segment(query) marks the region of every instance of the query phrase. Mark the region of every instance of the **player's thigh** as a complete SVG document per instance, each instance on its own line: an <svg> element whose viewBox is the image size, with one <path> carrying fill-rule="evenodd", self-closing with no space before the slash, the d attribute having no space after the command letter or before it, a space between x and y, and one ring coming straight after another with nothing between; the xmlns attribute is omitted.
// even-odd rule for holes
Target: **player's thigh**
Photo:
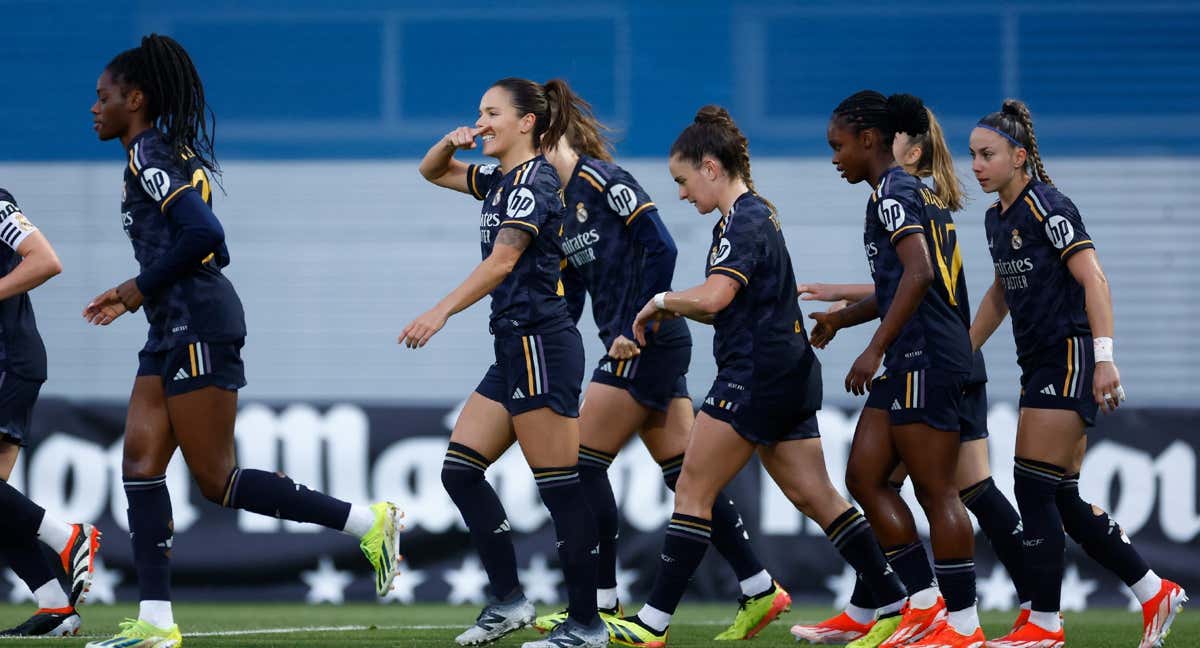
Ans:
<svg viewBox="0 0 1200 648"><path fill-rule="evenodd" d="M1079 440L1077 441L1072 460L1067 470L1068 474L1077 474L1081 472L1082 465L1087 447L1087 434L1081 434Z"/></svg>
<svg viewBox="0 0 1200 648"><path fill-rule="evenodd" d="M858 420L851 446L847 469L847 481L852 493L861 489L884 486L900 463L900 459L891 437L891 425L888 411L865 406L862 411Z"/></svg>
<svg viewBox="0 0 1200 648"><path fill-rule="evenodd" d="M691 398L672 398L668 405L667 412L651 411L642 429L641 437L650 455L658 462L678 456L686 451L696 418Z"/></svg>
<svg viewBox="0 0 1200 648"><path fill-rule="evenodd" d="M199 389L168 397L166 403L173 431L190 471L209 500L220 496L229 475L237 465L234 437L237 409L238 391L210 385Z"/></svg>
<svg viewBox="0 0 1200 648"><path fill-rule="evenodd" d="M955 480L959 490L964 489L991 477L989 451L987 437L964 442L960 445Z"/></svg>
<svg viewBox="0 0 1200 648"><path fill-rule="evenodd" d="M616 454L637 430L643 426L651 410L635 400L627 390L593 381L589 385L586 391L579 418L580 444L587 447L609 454Z"/></svg>
<svg viewBox="0 0 1200 648"><path fill-rule="evenodd" d="M136 377L127 410L124 435L122 468L124 476L145 478L163 475L177 446L168 412L165 393L161 376L145 375Z"/></svg>
<svg viewBox="0 0 1200 648"><path fill-rule="evenodd" d="M912 478L914 486L918 491L934 495L943 495L949 492L957 492L955 479L960 443L958 431L950 431L940 430L923 423L912 423L903 425L894 425L891 430L893 441Z"/></svg>
<svg viewBox="0 0 1200 648"><path fill-rule="evenodd" d="M459 415L450 437L450 441L463 445L481 454L490 461L496 461L516 440L513 428L513 420L503 405L476 392L472 392Z"/></svg>
<svg viewBox="0 0 1200 648"><path fill-rule="evenodd" d="M744 466L753 454L756 446L737 433L731 425L702 412L696 418L687 448L679 479L676 486L676 511L700 517L709 517L716 495Z"/></svg>
<svg viewBox="0 0 1200 648"><path fill-rule="evenodd" d="M1017 457L1049 463L1056 466L1065 467L1072 465L1078 452L1085 428L1084 422L1076 411L1063 409L1050 409L1022 408L1019 415L1016 448L1015 453Z"/></svg>
<svg viewBox="0 0 1200 648"><path fill-rule="evenodd" d="M578 462L580 439L578 419L559 414L549 407L544 407L516 415L511 418L517 441L528 464L531 468L575 466Z"/></svg>
<svg viewBox="0 0 1200 648"><path fill-rule="evenodd" d="M14 467L20 451L20 447L18 444L5 441L0 441L0 480L9 481Z"/></svg>
<svg viewBox="0 0 1200 648"><path fill-rule="evenodd" d="M828 474L820 438L808 438L781 442L772 446L759 446L758 453L764 467L789 500L823 527L827 527L836 517L845 511L849 504L837 491Z"/></svg>

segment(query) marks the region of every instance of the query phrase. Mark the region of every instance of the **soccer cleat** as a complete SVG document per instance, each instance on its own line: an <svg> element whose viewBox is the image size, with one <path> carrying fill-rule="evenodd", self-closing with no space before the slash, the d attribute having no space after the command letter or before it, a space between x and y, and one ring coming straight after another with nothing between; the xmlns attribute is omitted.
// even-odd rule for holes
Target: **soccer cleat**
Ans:
<svg viewBox="0 0 1200 648"><path fill-rule="evenodd" d="M569 615L566 609L557 612L540 616L533 622L533 628L542 633L549 632L565 621ZM598 614L602 620L623 616L623 609L618 600L616 607L608 608L598 608Z"/></svg>
<svg viewBox="0 0 1200 648"><path fill-rule="evenodd" d="M393 581L398 572L398 564L402 558L399 553L398 534L403 527L398 521L403 515L392 502L380 502L370 506L375 515L374 526L360 539L360 548L372 566L375 572L375 584L378 597L386 596L393 586Z"/></svg>
<svg viewBox="0 0 1200 648"><path fill-rule="evenodd" d="M1018 616L1015 620L1010 632L1015 632L1028 622L1031 612L1031 608L1020 608Z"/></svg>
<svg viewBox="0 0 1200 648"><path fill-rule="evenodd" d="M72 586L68 592L68 605L73 608L83 603L90 588L94 572L94 560L99 551L101 534L92 524L72 524L72 534L67 544L59 553L60 563Z"/></svg>
<svg viewBox="0 0 1200 648"><path fill-rule="evenodd" d="M545 638L523 643L521 648L603 648L609 645L609 634L605 623L597 619L592 627L584 626L573 620L568 619L555 627Z"/></svg>
<svg viewBox="0 0 1200 648"><path fill-rule="evenodd" d="M753 597L739 596L739 609L732 624L727 629L716 636L714 640L719 641L751 639L781 614L790 609L791 597L778 583L773 581L771 589Z"/></svg>
<svg viewBox="0 0 1200 648"><path fill-rule="evenodd" d="M456 637L456 642L462 646L480 645L493 642L521 628L531 625L535 617L534 607L523 595L509 603L492 603L486 606L477 617L475 624Z"/></svg>
<svg viewBox="0 0 1200 648"><path fill-rule="evenodd" d="M901 615L894 615L888 617L877 619L866 634L858 639L850 642L846 648L877 648L893 634L899 626L902 620Z"/></svg>
<svg viewBox="0 0 1200 648"><path fill-rule="evenodd" d="M110 639L89 642L84 648L177 648L182 646L183 640L177 624L166 628L160 628L141 620L127 619L119 624L119 633Z"/></svg>
<svg viewBox="0 0 1200 648"><path fill-rule="evenodd" d="M0 637L22 637L45 636L51 637L70 636L77 634L81 624L81 618L73 607L53 609L38 609L33 616L18 626L0 631Z"/></svg>
<svg viewBox="0 0 1200 648"><path fill-rule="evenodd" d="M1138 648L1160 648L1170 631L1172 623L1188 599L1182 587L1171 581L1163 579L1158 593L1143 604L1144 633Z"/></svg>
<svg viewBox="0 0 1200 648"><path fill-rule="evenodd" d="M1019 628L1005 636L987 641L985 645L989 648L1062 648L1065 641L1064 629L1060 627L1058 631L1049 631L1032 622L1026 622Z"/></svg>
<svg viewBox="0 0 1200 648"><path fill-rule="evenodd" d="M977 627L971 635L962 635L948 623L943 623L918 642L906 644L907 648L981 648L985 646L986 639L981 628ZM1023 648L1038 648L1033 645L1028 645Z"/></svg>
<svg viewBox="0 0 1200 648"><path fill-rule="evenodd" d="M605 620L605 624L608 630L609 638L617 644L639 648L665 648L669 631L669 627L661 632L657 632L643 624L636 615L631 616Z"/></svg>
<svg viewBox="0 0 1200 648"><path fill-rule="evenodd" d="M943 598L939 595L936 602L932 607L925 609L913 608L909 602L905 604L896 630L881 644L879 648L895 648L911 644L921 639L945 622L947 615L947 610Z"/></svg>
<svg viewBox="0 0 1200 648"><path fill-rule="evenodd" d="M875 625L875 620L865 624L860 624L849 616L844 611L836 616L813 625L793 625L790 631L797 641L812 644L844 644L867 636ZM892 633L890 631L881 637L880 642Z"/></svg>

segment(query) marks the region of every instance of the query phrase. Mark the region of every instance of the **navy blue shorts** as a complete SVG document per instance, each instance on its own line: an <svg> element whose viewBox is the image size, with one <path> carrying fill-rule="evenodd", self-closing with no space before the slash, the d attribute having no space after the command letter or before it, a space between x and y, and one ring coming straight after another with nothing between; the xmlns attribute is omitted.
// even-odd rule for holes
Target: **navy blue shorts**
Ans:
<svg viewBox="0 0 1200 648"><path fill-rule="evenodd" d="M607 355L602 357L592 375L592 381L625 390L639 403L653 410L665 412L672 398L689 398L686 376L690 363L692 346L663 346L651 345L642 349L641 353L630 360L616 360Z"/></svg>
<svg viewBox="0 0 1200 648"><path fill-rule="evenodd" d="M584 351L581 337L576 328L572 327L557 332L522 336L512 335L498 335L494 337L495 362L488 370L476 389L477 393L504 406L511 416L546 407L563 416L577 418L584 367Z"/></svg>
<svg viewBox="0 0 1200 648"><path fill-rule="evenodd" d="M176 396L210 386L215 386L232 392L246 386L244 366L240 353L244 341L239 340L232 343L217 343L197 342L179 346L163 351L151 352L143 351L139 353L139 365L137 376L159 376L162 380L166 396Z"/></svg>
<svg viewBox="0 0 1200 648"><path fill-rule="evenodd" d="M43 382L28 380L7 372L0 372L0 441L27 447L31 430L31 415Z"/></svg>
<svg viewBox="0 0 1200 648"><path fill-rule="evenodd" d="M964 386L962 399L960 405L960 439L962 443L988 438L987 418L988 414L988 403L986 387L986 383L972 383Z"/></svg>
<svg viewBox="0 0 1200 648"><path fill-rule="evenodd" d="M822 387L819 361L814 356L793 371L768 381L761 381L754 388L726 380L718 375L700 410L715 418L730 424L739 435L754 444L769 445L787 441L816 438L820 437L816 414L821 405Z"/></svg>
<svg viewBox="0 0 1200 648"><path fill-rule="evenodd" d="M967 373L949 372L933 368L891 374L885 373L872 381L866 407L888 411L890 422L893 426L922 423L939 430L961 432L961 405Z"/></svg>
<svg viewBox="0 0 1200 648"><path fill-rule="evenodd" d="M1094 366L1094 354L1092 336L1077 336L1060 341L1034 356L1019 361L1022 369L1020 408L1075 410L1087 427L1093 427L1099 406L1095 401L1092 394Z"/></svg>

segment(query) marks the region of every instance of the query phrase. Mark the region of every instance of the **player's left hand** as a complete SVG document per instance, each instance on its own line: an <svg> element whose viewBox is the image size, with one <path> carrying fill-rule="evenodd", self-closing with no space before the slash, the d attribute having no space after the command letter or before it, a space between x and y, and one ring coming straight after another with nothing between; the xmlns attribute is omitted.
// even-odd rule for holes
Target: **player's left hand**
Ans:
<svg viewBox="0 0 1200 648"><path fill-rule="evenodd" d="M640 348L634 341L629 339L622 335L618 335L614 340L608 351L608 355L612 358L619 360L626 360L631 358L640 354Z"/></svg>
<svg viewBox="0 0 1200 648"><path fill-rule="evenodd" d="M82 314L85 320L94 325L106 326L127 311L125 306L115 288L106 291L92 299L85 307Z"/></svg>
<svg viewBox="0 0 1200 648"><path fill-rule="evenodd" d="M679 316L672 311L660 310L652 298L645 304L636 317L632 328L638 344L643 346L646 345L645 329L647 324L677 317Z"/></svg>
<svg viewBox="0 0 1200 648"><path fill-rule="evenodd" d="M872 379L878 370L882 361L882 354L869 347L855 360L845 379L845 390L856 395L862 395L870 391Z"/></svg>
<svg viewBox="0 0 1200 648"><path fill-rule="evenodd" d="M398 338L398 343L412 349L423 347L446 323L448 316L436 309L432 309L415 319L404 328Z"/></svg>
<svg viewBox="0 0 1200 648"><path fill-rule="evenodd" d="M1093 390L1093 397L1103 411L1108 412L1114 412L1126 398L1126 393L1120 382L1119 372L1114 362L1106 361L1096 362L1094 371Z"/></svg>
<svg viewBox="0 0 1200 648"><path fill-rule="evenodd" d="M134 278L130 278L115 288L115 292L128 312L136 312L143 303L144 297Z"/></svg>

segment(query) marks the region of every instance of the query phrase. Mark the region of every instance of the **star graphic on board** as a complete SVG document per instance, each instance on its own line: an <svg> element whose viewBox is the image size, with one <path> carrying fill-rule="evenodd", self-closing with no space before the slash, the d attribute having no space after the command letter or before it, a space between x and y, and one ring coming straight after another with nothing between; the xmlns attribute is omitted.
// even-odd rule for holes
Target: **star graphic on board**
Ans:
<svg viewBox="0 0 1200 648"><path fill-rule="evenodd" d="M849 604L852 592L857 582L857 574L853 568L847 565L840 574L828 577L825 581L826 587L833 592L835 597L834 604L835 608L844 608Z"/></svg>
<svg viewBox="0 0 1200 648"><path fill-rule="evenodd" d="M618 600L630 601L632 598L630 587L639 580L639 572L635 569L624 570L619 560L616 565L616 571L617 593Z"/></svg>
<svg viewBox="0 0 1200 648"><path fill-rule="evenodd" d="M525 591L526 598L531 602L556 603L560 600L558 588L563 579L561 571L549 568L545 554L538 553L531 558L529 568L519 571L519 577Z"/></svg>
<svg viewBox="0 0 1200 648"><path fill-rule="evenodd" d="M305 600L310 604L327 602L341 605L344 601L344 589L354 580L351 572L338 570L328 555L320 557L317 569L301 572L301 579L310 587Z"/></svg>
<svg viewBox="0 0 1200 648"><path fill-rule="evenodd" d="M428 578L422 570L406 569L394 576L392 583L392 590L380 599L380 603L398 602L403 603L413 603L416 598L414 589Z"/></svg>
<svg viewBox="0 0 1200 648"><path fill-rule="evenodd" d="M116 589L124 580L123 575L120 571L113 569L108 569L101 558L97 557L94 561L93 579L85 604L103 604L110 605L116 603Z"/></svg>
<svg viewBox="0 0 1200 648"><path fill-rule="evenodd" d="M977 584L979 606L980 610L1012 610L1016 592L1011 580L1003 566L996 565L987 579L978 579Z"/></svg>
<svg viewBox="0 0 1200 648"><path fill-rule="evenodd" d="M1122 593L1127 597L1128 601L1127 610L1133 612L1139 612L1143 609L1141 603L1132 589L1127 586L1121 588Z"/></svg>
<svg viewBox="0 0 1200 648"><path fill-rule="evenodd" d="M1098 586L1095 580L1081 579L1077 565L1070 565L1065 570L1062 582L1060 610L1065 611L1084 611L1087 607L1087 597L1096 590Z"/></svg>
<svg viewBox="0 0 1200 648"><path fill-rule="evenodd" d="M488 577L475 556L468 556L463 562L461 567L457 569L448 569L443 574L444 581L452 587L447 597L447 602L454 604L470 603L479 604L485 600L484 589L488 582Z"/></svg>
<svg viewBox="0 0 1200 648"><path fill-rule="evenodd" d="M15 572L10 569L5 572L6 579L10 582L9 603L16 604L35 601L34 595L26 584L19 578Z"/></svg>

